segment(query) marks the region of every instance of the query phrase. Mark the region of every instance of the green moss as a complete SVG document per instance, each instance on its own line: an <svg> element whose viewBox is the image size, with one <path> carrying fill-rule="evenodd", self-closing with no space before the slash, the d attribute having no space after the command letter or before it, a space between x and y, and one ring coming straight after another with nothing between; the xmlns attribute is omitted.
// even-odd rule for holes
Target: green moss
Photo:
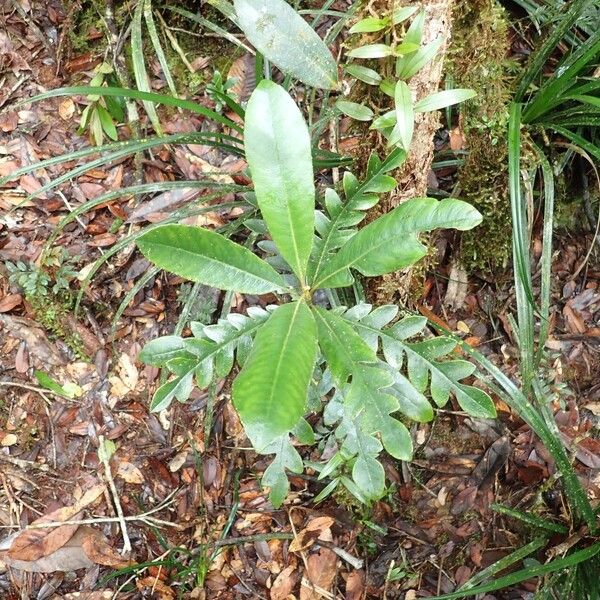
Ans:
<svg viewBox="0 0 600 600"><path fill-rule="evenodd" d="M507 58L509 47L509 24L504 9L494 0L461 0L456 7L453 34L453 44L448 55L448 71L453 77L455 86L475 89L478 96L461 106L460 128L469 153L458 177L460 197L474 205L484 215L483 223L473 231L464 233L462 240L462 259L467 267L490 271L506 266L510 255L511 222L508 189L508 160L507 137L508 107L512 94L511 88L517 68L516 63Z"/></svg>
<svg viewBox="0 0 600 600"><path fill-rule="evenodd" d="M33 310L35 320L54 337L63 341L80 359L85 360L89 359L85 351L85 347L80 336L64 325L66 317L72 309L73 300L69 294L54 294L50 292L44 295L40 294L26 294L26 300Z"/></svg>

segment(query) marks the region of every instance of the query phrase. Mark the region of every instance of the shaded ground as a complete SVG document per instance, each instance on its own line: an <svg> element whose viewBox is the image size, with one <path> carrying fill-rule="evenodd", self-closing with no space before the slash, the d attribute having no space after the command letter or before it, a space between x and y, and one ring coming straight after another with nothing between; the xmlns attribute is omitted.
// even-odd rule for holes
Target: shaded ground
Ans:
<svg viewBox="0 0 600 600"><path fill-rule="evenodd" d="M1 598L275 598L415 598L454 590L474 573L528 540L528 529L489 510L492 500L539 514L560 515L564 507L554 485L552 461L542 446L498 398L498 422L475 421L454 410L440 411L435 423L413 426L417 457L410 465L387 460L386 471L393 484L387 497L369 511L340 496L316 506L312 500L323 486L312 473L291 479L292 492L282 510L273 510L257 481L267 461L251 452L229 400L227 382L205 392L195 391L189 404L176 404L167 418L148 413L148 404L160 374L138 362L138 353L145 342L174 329L181 306L181 280L162 274L154 277L136 294L114 329L111 323L119 303L149 267L129 246L116 254L94 278L76 317L71 302L87 265L127 233L116 220L128 220L130 229L155 219L178 200L174 195L136 207L128 197L98 207L67 227L55 243L67 253L46 266L56 281L63 274L70 288L32 300L8 278L7 262L35 263L58 220L72 207L137 179L132 159L90 172L61 187L62 192L21 204L26 195L66 170L64 165L27 175L0 190L0 541L3 549L12 533L60 507L76 507L67 518L76 521L74 529L50 528L31 542L29 572L5 556L0 559ZM57 2L3 1L0 5L0 107L7 109L0 116L0 177L23 165L86 146L89 141L75 134L83 100L57 99L19 107L16 102L44 90L87 78L95 55L70 51L64 33L72 15ZM546 366L565 409L558 418L565 437L580 440L576 465L593 498L599 498L600 443L595 439L600 396L597 380L600 300L600 268L594 256L573 280L593 239L584 235L560 238L554 269L554 305L550 346L556 357ZM513 303L510 276L501 274L493 281L459 275L448 264L451 239L441 237L436 245L441 265L426 276L424 291L412 308L456 331L514 376L516 351L508 317ZM219 166L232 181L242 181L243 163L199 146L162 148L141 164L144 182L202 175L207 165ZM187 115L164 113L166 132L200 129L202 122ZM36 369L73 388L71 400L41 387L34 375ZM134 570L120 553L124 543L117 514L122 509L135 563L154 563ZM197 308L198 318L213 316L223 299L207 293ZM116 444L108 478L99 448L103 439ZM496 598L524 598L535 589L535 581ZM224 224L236 214L209 213L203 224ZM74 535L60 556L52 552L53 539ZM234 298L234 311L268 299ZM199 53L192 57L210 75L211 61ZM321 461L331 449L318 447L308 458ZM83 516L93 516L93 523L77 525ZM64 513L52 513L51 520L64 521ZM92 501L85 493L100 489ZM121 575L106 581L120 567ZM572 391L560 391L566 381Z"/></svg>

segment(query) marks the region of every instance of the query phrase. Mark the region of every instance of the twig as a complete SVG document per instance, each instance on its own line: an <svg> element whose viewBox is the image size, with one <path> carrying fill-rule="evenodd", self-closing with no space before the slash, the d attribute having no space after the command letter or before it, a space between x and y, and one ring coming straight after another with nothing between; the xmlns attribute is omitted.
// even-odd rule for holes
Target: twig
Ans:
<svg viewBox="0 0 600 600"><path fill-rule="evenodd" d="M41 464L11 456L0 453L0 460L3 461L8 462L24 470L31 468L53 475L58 475L49 465L45 464Z"/></svg>
<svg viewBox="0 0 600 600"><path fill-rule="evenodd" d="M22 75L6 93L3 99L0 99L0 107L4 106L8 101L14 93L23 83L29 79L29 75Z"/></svg>
<svg viewBox="0 0 600 600"><path fill-rule="evenodd" d="M123 538L123 547L121 554L125 555L130 553L132 549L126 522L120 502L118 493L112 475L109 463L109 458L105 449L105 438L101 434L99 437L100 451L97 453L104 466L105 476L109 485L113 498L113 502L115 507Z"/></svg>
<svg viewBox="0 0 600 600"><path fill-rule="evenodd" d="M44 397L48 395L52 395L64 399L70 399L65 396L59 393L50 390L29 385L16 382L8 381L4 380L0 382L0 387L14 387L36 392ZM48 403L51 404L49 400L45 398Z"/></svg>

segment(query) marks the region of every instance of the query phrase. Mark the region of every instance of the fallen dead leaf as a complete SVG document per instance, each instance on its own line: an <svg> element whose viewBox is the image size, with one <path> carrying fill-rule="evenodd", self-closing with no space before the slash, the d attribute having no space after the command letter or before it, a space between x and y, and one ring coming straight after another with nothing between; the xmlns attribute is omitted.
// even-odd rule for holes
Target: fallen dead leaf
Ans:
<svg viewBox="0 0 600 600"><path fill-rule="evenodd" d="M136 582L136 586L139 591L145 594L151 589L152 597L158 600L171 600L175 598L175 594L171 588L155 577L146 577Z"/></svg>
<svg viewBox="0 0 600 600"><path fill-rule="evenodd" d="M362 570L355 570L349 574L346 583L346 591L345 600L360 600L363 596L365 588L365 572Z"/></svg>
<svg viewBox="0 0 600 600"><path fill-rule="evenodd" d="M70 120L72 118L75 111L75 104L72 99L66 98L65 100L61 101L58 108L58 112L61 118L66 121Z"/></svg>
<svg viewBox="0 0 600 600"><path fill-rule="evenodd" d="M116 476L122 479L126 482L132 484L142 484L144 481L144 477L140 469L131 463L124 461L119 463Z"/></svg>
<svg viewBox="0 0 600 600"><path fill-rule="evenodd" d="M52 600L59 600L59 598L62 600L112 600L115 591L109 590L98 590L96 591L91 591L75 592L67 593L59 597L53 597Z"/></svg>
<svg viewBox="0 0 600 600"><path fill-rule="evenodd" d="M34 561L25 561L13 559L8 556L7 549L19 534L14 534L5 539L0 545L0 561L3 561L8 567L22 571L34 573L50 573L59 571L66 572L75 571L81 569L89 569L95 565L82 550L81 544L86 535L85 529L82 525L66 544L48 556L44 556Z"/></svg>
<svg viewBox="0 0 600 600"><path fill-rule="evenodd" d="M463 149L465 145L465 141L460 128L456 127L451 130L449 135L450 139L450 145L451 149L455 151Z"/></svg>
<svg viewBox="0 0 600 600"><path fill-rule="evenodd" d="M8 552L9 559L22 561L34 561L51 554L66 544L76 532L79 526L67 524L55 527L30 528L20 532L12 544ZM34 521L32 526L78 519L83 509L94 502L104 492L105 486L101 484L95 486L86 492L80 501L71 506L60 508Z"/></svg>
<svg viewBox="0 0 600 600"><path fill-rule="evenodd" d="M289 566L282 570L273 583L270 593L271 600L286 600L291 593L297 580L298 575L294 566Z"/></svg>
<svg viewBox="0 0 600 600"><path fill-rule="evenodd" d="M0 300L0 313L5 313L10 311L22 303L22 296L19 294L9 294Z"/></svg>
<svg viewBox="0 0 600 600"><path fill-rule="evenodd" d="M134 564L130 561L124 560L122 556L110 545L102 533L95 529L87 528L87 534L82 540L81 546L86 556L95 563L101 565L117 569L123 568Z"/></svg>
<svg viewBox="0 0 600 600"><path fill-rule="evenodd" d="M305 576L302 580L300 592L300 600L319 600L323 595L321 590L328 592L330 589L336 575L337 569L337 556L333 551L327 548L321 548L318 553L311 554L307 560L307 568Z"/></svg>
<svg viewBox="0 0 600 600"><path fill-rule="evenodd" d="M18 116L16 112L12 111L0 115L0 131L7 133L14 131L18 125Z"/></svg>
<svg viewBox="0 0 600 600"><path fill-rule="evenodd" d="M296 552L303 550L313 545L317 539L326 540L331 541L331 535L330 528L334 522L333 518L327 516L323 516L312 519L303 530L300 531L290 544L289 551Z"/></svg>
<svg viewBox="0 0 600 600"><path fill-rule="evenodd" d="M9 433L4 436L0 442L0 446L5 447L9 447L14 445L18 442L18 438L15 434Z"/></svg>

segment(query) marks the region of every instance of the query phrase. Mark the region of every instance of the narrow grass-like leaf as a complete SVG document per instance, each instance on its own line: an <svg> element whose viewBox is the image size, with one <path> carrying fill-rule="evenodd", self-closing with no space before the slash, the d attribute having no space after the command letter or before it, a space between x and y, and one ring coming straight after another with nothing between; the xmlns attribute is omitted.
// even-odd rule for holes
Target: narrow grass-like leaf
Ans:
<svg viewBox="0 0 600 600"><path fill-rule="evenodd" d="M20 105L56 97L80 95L96 95L102 97L122 97L186 109L220 123L242 134L244 129L238 124L210 109L195 102L166 95L127 88L111 87L78 86L53 89L22 101Z"/></svg>
<svg viewBox="0 0 600 600"><path fill-rule="evenodd" d="M523 121L529 123L537 119L556 104L564 96L571 91L576 82L576 77L583 69L591 69L596 62L600 53L600 30L596 30L592 35L573 52L565 57L552 76L548 78L534 98L527 106L524 112Z"/></svg>
<svg viewBox="0 0 600 600"><path fill-rule="evenodd" d="M246 155L250 168L259 207L278 249L303 284L306 279L306 270L313 243L315 192L313 174L310 136L300 111L285 89L270 81L263 80L254 91L248 103L245 141Z"/></svg>
<svg viewBox="0 0 600 600"><path fill-rule="evenodd" d="M251 43L267 58L285 73L291 75L308 85L331 90L337 86L337 65L327 46L310 26L285 0L234 0L237 22Z"/></svg>
<svg viewBox="0 0 600 600"><path fill-rule="evenodd" d="M261 451L281 435L292 430L306 410L308 387L313 372L317 351L316 327L311 311L303 300L279 306L257 333L253 348L232 388L233 401L254 447Z"/></svg>
<svg viewBox="0 0 600 600"><path fill-rule="evenodd" d="M143 254L156 265L180 276L216 288L244 293L261 294L285 289L286 285L281 276L269 265L247 249L212 231L198 227L181 225L167 225L150 231L137 240L137 244Z"/></svg>
<svg viewBox="0 0 600 600"><path fill-rule="evenodd" d="M162 71L168 86L173 96L177 96L177 90L163 49L160 40L152 12L152 0L143 0L144 4L143 12L150 39L157 57L161 66Z"/></svg>
<svg viewBox="0 0 600 600"><path fill-rule="evenodd" d="M557 25L544 41L544 42L534 54L531 58L520 80L515 96L515 102L521 102L531 85L535 80L549 57L554 51L557 45L566 33L576 21L588 2L588 0L574 0L565 14L559 21Z"/></svg>
<svg viewBox="0 0 600 600"><path fill-rule="evenodd" d="M521 359L521 371L526 396L530 392L534 374L534 320L535 302L533 296L530 265L529 244L530 246L526 209L521 190L520 171L520 147L521 105L514 103L511 107L509 121L509 188L513 228L513 260L515 267L514 277L517 302L518 326L518 336Z"/></svg>
<svg viewBox="0 0 600 600"><path fill-rule="evenodd" d="M491 507L494 511L516 519L525 523L537 529L542 529L553 533L564 534L568 534L568 528L559 523L527 513L509 508L500 504L492 503Z"/></svg>
<svg viewBox="0 0 600 600"><path fill-rule="evenodd" d="M131 25L131 44L132 62L133 70L137 88L142 91L146 92L150 92L149 78L146 69L143 44L142 31L142 18L145 4L145 0L138 0ZM155 105L148 101L144 101L144 107L155 131L158 135L162 135L162 129Z"/></svg>
<svg viewBox="0 0 600 600"><path fill-rule="evenodd" d="M498 573L503 571L546 545L548 541L546 537L539 537L485 568L467 581L464 585L459 588L459 591L465 591L473 588L484 581L493 577Z"/></svg>
<svg viewBox="0 0 600 600"><path fill-rule="evenodd" d="M175 134L171 136L162 136L139 141L127 142L118 142L114 144L105 145L98 148L90 148L66 155L62 155L23 167L4 178L0 179L0 185L18 176L17 174L31 172L49 165L61 163L69 160L76 156L81 157L86 155L104 152L114 148L119 149L114 152L107 154L64 173L49 182L28 196L25 201L34 198L38 195L57 187L62 183L78 176L92 169L106 164L118 159L146 149L171 143L195 143L200 142L209 146L215 146L223 149L227 148L235 154L240 154L240 149L209 138L222 137L217 134L206 132L197 132L190 134ZM204 133L209 133L208 138Z"/></svg>
<svg viewBox="0 0 600 600"><path fill-rule="evenodd" d="M225 29L195 13L189 11L180 7L174 6L167 6L168 9L181 15L189 19L210 30L239 47L252 54L256 51ZM235 17L235 12L232 5L231 7L232 15L230 18L233 22L237 24L237 20Z"/></svg>
<svg viewBox="0 0 600 600"><path fill-rule="evenodd" d="M429 323L433 328L454 339L460 347L463 352L475 360L497 383L503 389L495 389L505 403L509 405L529 426L541 440L555 461L561 476L564 489L577 522L583 519L593 533L597 530L595 513L566 452L556 425L550 428L549 423L516 385L497 367L486 357L476 349L471 347L447 330L434 323Z"/></svg>
<svg viewBox="0 0 600 600"><path fill-rule="evenodd" d="M540 325L536 358L536 364L540 363L548 336L550 324L551 283L552 255L552 243L554 224L554 202L555 198L554 181L554 176L551 165L539 147L534 145L536 155L541 167L544 186L544 211L543 222L542 255L540 261L541 270L540 285Z"/></svg>
<svg viewBox="0 0 600 600"><path fill-rule="evenodd" d="M496 579L490 583L477 586L468 590L461 590L453 593L432 597L431 600L452 600L499 590L539 576L570 568L593 557L600 552L600 542L581 550L570 554L564 558L555 559L543 565L534 565L502 577Z"/></svg>

